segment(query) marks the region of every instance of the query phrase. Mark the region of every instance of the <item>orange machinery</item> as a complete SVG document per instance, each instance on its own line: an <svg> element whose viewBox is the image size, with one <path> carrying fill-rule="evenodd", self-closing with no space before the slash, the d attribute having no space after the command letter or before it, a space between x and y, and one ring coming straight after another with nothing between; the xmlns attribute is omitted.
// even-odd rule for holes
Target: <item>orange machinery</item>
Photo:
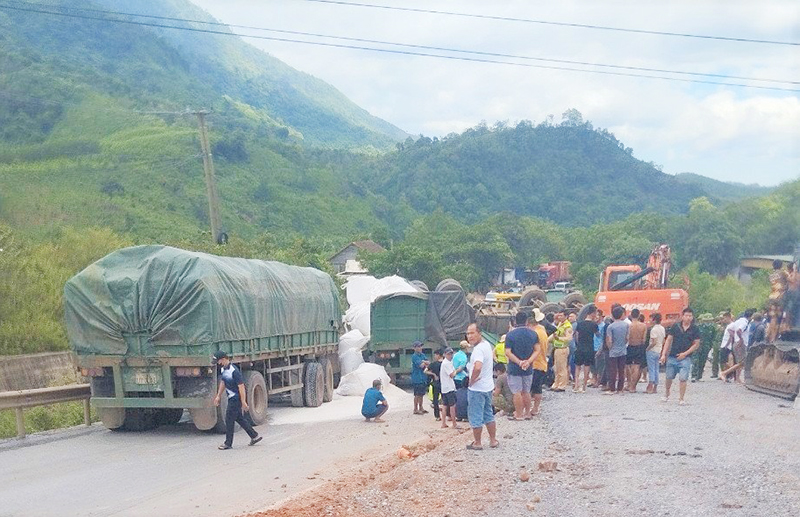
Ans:
<svg viewBox="0 0 800 517"><path fill-rule="evenodd" d="M666 287L671 265L671 254L669 246L662 244L655 247L649 256L647 267L643 269L637 265L613 265L606 267L601 275L599 289L595 299L595 305L607 315L611 314L611 305L620 304L628 311L636 308L648 318L654 313L662 314L662 324L667 327L679 319L683 309L689 305L689 297L686 290Z"/></svg>

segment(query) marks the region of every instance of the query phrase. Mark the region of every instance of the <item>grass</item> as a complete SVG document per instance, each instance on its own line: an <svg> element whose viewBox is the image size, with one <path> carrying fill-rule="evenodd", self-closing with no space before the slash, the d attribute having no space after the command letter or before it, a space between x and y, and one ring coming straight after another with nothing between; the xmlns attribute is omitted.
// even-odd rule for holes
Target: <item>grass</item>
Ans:
<svg viewBox="0 0 800 517"><path fill-rule="evenodd" d="M31 434L49 430L65 428L84 424L83 401L74 401L51 405L24 409L26 434ZM0 439L16 437L16 419L14 410L0 411ZM92 422L98 422L99 420L96 414L92 410L91 417Z"/></svg>

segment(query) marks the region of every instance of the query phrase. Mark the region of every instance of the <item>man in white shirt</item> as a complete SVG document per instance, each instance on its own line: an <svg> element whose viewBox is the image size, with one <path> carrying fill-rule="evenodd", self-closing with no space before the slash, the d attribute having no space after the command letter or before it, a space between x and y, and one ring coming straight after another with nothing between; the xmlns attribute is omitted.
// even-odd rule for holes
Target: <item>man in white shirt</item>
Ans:
<svg viewBox="0 0 800 517"><path fill-rule="evenodd" d="M739 370L743 367L747 352L747 345L749 337L749 325L753 312L750 308L741 316L726 328L726 334L728 334L728 343L731 348L734 362L734 366L723 371L721 375L727 382L730 375L733 374L735 381L740 382Z"/></svg>
<svg viewBox="0 0 800 517"><path fill-rule="evenodd" d="M468 403L468 420L473 432L474 441L466 447L470 450L482 450L482 431L485 424L489 435L491 448L495 448L500 444L496 439L496 427L492 405L492 394L494 389L493 370L493 358L492 347L483 337L477 324L473 323L467 328L467 340L473 348L468 367L469 374Z"/></svg>
<svg viewBox="0 0 800 517"><path fill-rule="evenodd" d="M724 371L730 366L729 361L733 347L733 336L735 333L735 326L730 312L725 312L722 316L720 323L723 330L719 353L719 366L720 370ZM727 379L723 376L721 377L727 381Z"/></svg>
<svg viewBox="0 0 800 517"><path fill-rule="evenodd" d="M454 349L448 347L444 352L444 359L441 364L440 373L441 394L444 410L442 413L442 428L447 428L447 418L450 416L454 429L459 429L456 418L456 386L455 382L456 370L453 364Z"/></svg>

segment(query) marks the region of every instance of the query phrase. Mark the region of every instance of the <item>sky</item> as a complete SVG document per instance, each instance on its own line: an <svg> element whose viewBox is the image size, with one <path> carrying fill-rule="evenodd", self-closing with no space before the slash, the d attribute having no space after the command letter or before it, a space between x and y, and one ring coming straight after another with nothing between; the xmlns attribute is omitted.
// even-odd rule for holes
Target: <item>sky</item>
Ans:
<svg viewBox="0 0 800 517"><path fill-rule="evenodd" d="M551 114L558 123L566 109L576 109L597 128L608 128L643 161L656 163L667 173L693 172L724 181L773 185L800 177L800 45L781 45L653 35L320 3L306 0L192 0L224 23L411 44L533 57L788 81L796 84L728 80L734 82L799 90L792 92L702 84L394 54L250 39L245 40L297 69L325 80L366 110L413 135L442 136L484 123L531 121L539 124ZM344 0L354 2L485 15L694 34L800 43L800 1L689 0L653 1L564 0L560 1L508 0ZM489 58L533 64L550 64L540 61ZM338 43L353 44L329 39L305 38ZM363 46L394 48L369 43Z"/></svg>

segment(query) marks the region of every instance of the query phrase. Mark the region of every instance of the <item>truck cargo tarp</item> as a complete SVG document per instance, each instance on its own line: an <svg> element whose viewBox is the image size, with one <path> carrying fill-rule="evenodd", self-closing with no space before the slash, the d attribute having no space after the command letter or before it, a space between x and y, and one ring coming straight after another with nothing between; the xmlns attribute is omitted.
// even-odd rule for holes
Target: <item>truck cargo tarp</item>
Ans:
<svg viewBox="0 0 800 517"><path fill-rule="evenodd" d="M162 246L137 246L116 251L92 264L67 282L64 297L66 326L71 344L76 351L91 354L124 354L127 350L125 334L146 333L154 345L204 344L328 330L341 319L337 288L329 275L316 269L291 266L282 263L217 256Z"/></svg>
<svg viewBox="0 0 800 517"><path fill-rule="evenodd" d="M474 321L474 314L467 302L463 290L455 291L437 291L429 292L425 324L426 340L437 343L441 346L446 346L448 341L464 339L468 324Z"/></svg>

